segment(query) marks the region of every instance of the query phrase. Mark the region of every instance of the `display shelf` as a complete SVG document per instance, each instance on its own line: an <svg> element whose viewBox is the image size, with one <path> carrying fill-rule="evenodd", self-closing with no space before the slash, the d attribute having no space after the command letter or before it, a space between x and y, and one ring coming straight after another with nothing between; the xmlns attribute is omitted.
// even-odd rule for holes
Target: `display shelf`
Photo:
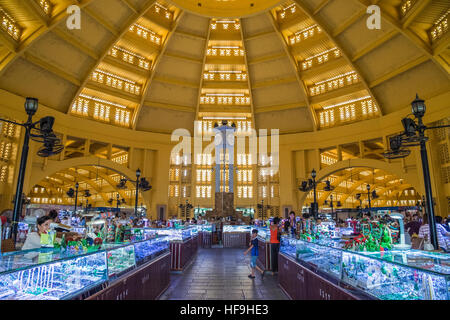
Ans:
<svg viewBox="0 0 450 320"><path fill-rule="evenodd" d="M157 258L165 253L168 254L168 237L159 237L154 239L131 243L105 243L99 250L91 252L45 248L5 253L0 256L0 300L50 300L73 299L99 286L106 285L116 280L129 271L140 265Z"/></svg>
<svg viewBox="0 0 450 320"><path fill-rule="evenodd" d="M146 229L148 233L149 232L153 231L158 235L164 235L168 236L169 241L173 242L174 241L180 241L184 242L189 240L190 238L191 240L192 234L191 236L192 229L188 227L184 227L182 228L150 228Z"/></svg>

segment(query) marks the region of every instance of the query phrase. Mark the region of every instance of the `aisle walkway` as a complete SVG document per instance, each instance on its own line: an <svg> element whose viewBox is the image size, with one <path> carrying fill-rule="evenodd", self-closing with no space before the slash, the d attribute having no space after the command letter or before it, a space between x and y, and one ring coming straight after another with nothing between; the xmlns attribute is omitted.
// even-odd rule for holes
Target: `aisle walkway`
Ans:
<svg viewBox="0 0 450 320"><path fill-rule="evenodd" d="M203 300L207 299L222 300L286 300L287 298L277 284L277 276L267 273L262 281L259 272L254 280L247 277L250 273L248 265L249 263L249 256L243 256L244 249L221 249L217 248L213 249L203 249L199 248L198 254L191 265L181 274L171 273L171 284L167 291L162 295L161 300Z"/></svg>

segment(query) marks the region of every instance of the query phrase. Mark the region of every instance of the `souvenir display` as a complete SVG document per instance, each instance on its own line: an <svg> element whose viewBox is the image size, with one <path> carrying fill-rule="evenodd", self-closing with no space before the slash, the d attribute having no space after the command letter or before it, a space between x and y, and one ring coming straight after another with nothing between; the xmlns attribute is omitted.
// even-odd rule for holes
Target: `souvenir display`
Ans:
<svg viewBox="0 0 450 320"><path fill-rule="evenodd" d="M6 253L0 255L0 300L55 300L75 298L90 289L117 278L127 271L131 270L137 265L150 261L168 251L168 237L158 237L160 238L146 240L129 244L102 244L100 238L96 239L97 243L90 246L86 239L77 242L64 240L58 248L44 248Z"/></svg>
<svg viewBox="0 0 450 320"><path fill-rule="evenodd" d="M416 250L400 250L364 252L346 250L342 248L342 241L330 242L326 245L316 240L309 242L282 236L279 252L294 259L300 264L315 272L320 271L326 276L348 285L374 298L380 299L405 300L450 300L450 254L432 253Z"/></svg>

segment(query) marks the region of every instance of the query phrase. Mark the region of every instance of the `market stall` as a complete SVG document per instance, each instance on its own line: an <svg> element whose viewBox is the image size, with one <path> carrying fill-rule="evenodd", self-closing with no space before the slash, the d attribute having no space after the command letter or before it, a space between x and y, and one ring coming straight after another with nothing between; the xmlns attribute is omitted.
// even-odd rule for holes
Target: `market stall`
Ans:
<svg viewBox="0 0 450 320"><path fill-rule="evenodd" d="M377 299L388 300L446 300L450 298L449 292L450 280L450 254L412 250L364 251L354 251L343 249L341 240L314 240L310 242L291 238L282 237L279 256L279 284L291 299L300 300L320 299L331 300Z"/></svg>
<svg viewBox="0 0 450 320"><path fill-rule="evenodd" d="M198 232L197 227L191 226L192 227L170 228L145 228L145 233L152 232L156 232L157 235L167 235L170 242L171 261L170 266L171 271L183 271L188 265L190 263L197 252L198 248Z"/></svg>
<svg viewBox="0 0 450 320"><path fill-rule="evenodd" d="M233 248L248 247L249 241L250 243L251 226L245 225L223 225L223 235L222 233L223 240L223 248Z"/></svg>
<svg viewBox="0 0 450 320"><path fill-rule="evenodd" d="M272 261L274 257L272 257L270 238L270 229L263 227L253 227L258 230L258 254L259 252L257 263L263 270L272 271Z"/></svg>

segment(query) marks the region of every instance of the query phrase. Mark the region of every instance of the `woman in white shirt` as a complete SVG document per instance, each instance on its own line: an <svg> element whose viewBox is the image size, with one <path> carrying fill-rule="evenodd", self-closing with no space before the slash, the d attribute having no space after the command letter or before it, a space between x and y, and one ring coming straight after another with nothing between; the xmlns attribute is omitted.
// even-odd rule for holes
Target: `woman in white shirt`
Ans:
<svg viewBox="0 0 450 320"><path fill-rule="evenodd" d="M28 234L25 242L22 248L22 250L27 250L39 248L41 247L41 234L46 234L48 231L53 220L48 216L42 216L37 219L37 226L38 230L37 232L33 232Z"/></svg>

